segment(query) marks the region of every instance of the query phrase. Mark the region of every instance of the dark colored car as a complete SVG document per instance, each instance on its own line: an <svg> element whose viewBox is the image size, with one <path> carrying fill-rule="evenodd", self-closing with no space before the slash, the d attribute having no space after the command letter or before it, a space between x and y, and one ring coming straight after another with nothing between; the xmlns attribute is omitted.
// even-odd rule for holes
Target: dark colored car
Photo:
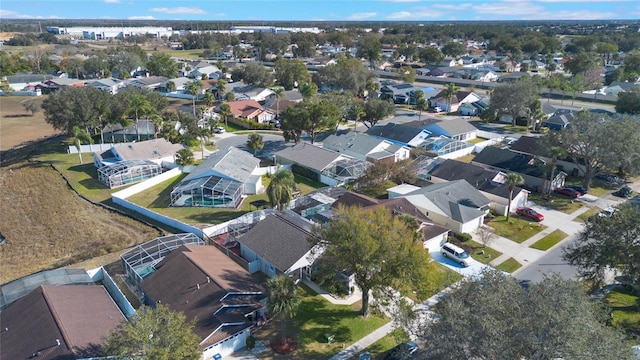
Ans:
<svg viewBox="0 0 640 360"><path fill-rule="evenodd" d="M539 222L544 220L544 216L536 211L530 208L526 207L523 207L516 210L516 214L528 219Z"/></svg>
<svg viewBox="0 0 640 360"><path fill-rule="evenodd" d="M567 185L564 187L568 188L573 189L577 191L582 195L584 195L588 192L587 191L583 186L577 185Z"/></svg>
<svg viewBox="0 0 640 360"><path fill-rule="evenodd" d="M577 198L581 196L581 195L579 191L570 188L565 187L557 189L556 190L555 188L554 193L561 195L571 198Z"/></svg>
<svg viewBox="0 0 640 360"><path fill-rule="evenodd" d="M619 190L612 193L615 196L626 198L627 198L631 195L632 191L632 190L629 186L625 186L620 189Z"/></svg>
<svg viewBox="0 0 640 360"><path fill-rule="evenodd" d="M418 345L413 342L409 341L400 344L393 348L385 355L384 360L401 360L408 359L412 358L413 354L418 350Z"/></svg>
<svg viewBox="0 0 640 360"><path fill-rule="evenodd" d="M602 180L611 183L617 183L619 180L619 178L615 175L608 173L598 173L595 177L600 180Z"/></svg>

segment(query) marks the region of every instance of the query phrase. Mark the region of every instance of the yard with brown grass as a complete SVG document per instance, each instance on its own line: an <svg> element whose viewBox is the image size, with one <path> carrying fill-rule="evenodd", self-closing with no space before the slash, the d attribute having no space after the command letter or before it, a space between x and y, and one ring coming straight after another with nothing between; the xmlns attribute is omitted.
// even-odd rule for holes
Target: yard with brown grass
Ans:
<svg viewBox="0 0 640 360"><path fill-rule="evenodd" d="M24 142L39 139L59 132L44 121L44 115L42 111L36 113L32 115L24 109L22 102L29 100L37 100L40 104L45 97L9 96L0 96L0 150L7 150Z"/></svg>
<svg viewBox="0 0 640 360"><path fill-rule="evenodd" d="M60 174L46 164L25 162L2 168L0 172L0 197L0 228L8 241L2 248L2 264L0 274L0 284L35 272L67 265L124 249L132 245L144 242L158 236L159 232L153 228L135 220L95 205L79 197L69 188Z"/></svg>

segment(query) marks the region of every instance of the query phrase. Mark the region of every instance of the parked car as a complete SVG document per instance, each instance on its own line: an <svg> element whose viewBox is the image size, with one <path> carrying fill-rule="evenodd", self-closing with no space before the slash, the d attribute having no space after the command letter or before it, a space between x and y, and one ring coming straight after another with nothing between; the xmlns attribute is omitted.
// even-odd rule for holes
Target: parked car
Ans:
<svg viewBox="0 0 640 360"><path fill-rule="evenodd" d="M567 185L564 187L568 188L573 189L577 191L582 195L584 195L588 192L587 191L583 186L577 185Z"/></svg>
<svg viewBox="0 0 640 360"><path fill-rule="evenodd" d="M597 215L600 217L612 217L616 209L612 207L608 207L604 209Z"/></svg>
<svg viewBox="0 0 640 360"><path fill-rule="evenodd" d="M214 132L218 134L225 133L226 131L224 127L219 126L214 128Z"/></svg>
<svg viewBox="0 0 640 360"><path fill-rule="evenodd" d="M554 193L565 196L571 198L577 198L581 196L580 192L576 190L566 187L562 187L564 188L559 188L554 190Z"/></svg>
<svg viewBox="0 0 640 360"><path fill-rule="evenodd" d="M400 344L388 351L383 360L402 360L411 358L418 349L418 345L413 342L409 341Z"/></svg>
<svg viewBox="0 0 640 360"><path fill-rule="evenodd" d="M619 190L612 193L615 196L626 198L628 198L631 194L633 191L629 186L625 186L619 189Z"/></svg>
<svg viewBox="0 0 640 360"><path fill-rule="evenodd" d="M466 267L470 265L472 260L468 253L463 249L454 244L450 243L445 243L441 249L441 253L445 258L449 258L454 261L460 264L461 266Z"/></svg>
<svg viewBox="0 0 640 360"><path fill-rule="evenodd" d="M539 222L544 220L544 216L536 211L530 208L526 207L523 207L516 209L516 214L528 219Z"/></svg>
<svg viewBox="0 0 640 360"><path fill-rule="evenodd" d="M371 356L370 352L366 351L359 355L358 360L371 360Z"/></svg>
<svg viewBox="0 0 640 360"><path fill-rule="evenodd" d="M611 183L617 183L619 180L619 178L615 175L608 173L599 173L594 177L596 178L603 181Z"/></svg>
<svg viewBox="0 0 640 360"><path fill-rule="evenodd" d="M279 120L275 119L271 119L270 121L269 119L269 124L275 125L273 126L276 128L280 128L281 126L281 124Z"/></svg>

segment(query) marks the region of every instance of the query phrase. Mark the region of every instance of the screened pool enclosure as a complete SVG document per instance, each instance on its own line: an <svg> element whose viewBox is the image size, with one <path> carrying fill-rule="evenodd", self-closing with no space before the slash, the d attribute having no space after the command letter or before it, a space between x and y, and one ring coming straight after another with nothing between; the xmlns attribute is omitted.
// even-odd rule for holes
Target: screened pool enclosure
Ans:
<svg viewBox="0 0 640 360"><path fill-rule="evenodd" d="M184 180L177 185L171 193L171 206L206 207L226 207L235 208L241 204L244 185L239 182L215 176L206 177Z"/></svg>
<svg viewBox="0 0 640 360"><path fill-rule="evenodd" d="M122 186L139 182L158 175L162 173L162 166L147 160L127 160L104 166L98 169L98 180L110 188Z"/></svg>

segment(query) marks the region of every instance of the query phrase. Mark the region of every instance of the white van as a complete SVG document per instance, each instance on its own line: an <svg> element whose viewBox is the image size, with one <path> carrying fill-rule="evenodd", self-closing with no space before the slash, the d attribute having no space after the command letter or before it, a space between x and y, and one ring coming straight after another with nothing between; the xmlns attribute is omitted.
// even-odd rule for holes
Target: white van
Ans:
<svg viewBox="0 0 640 360"><path fill-rule="evenodd" d="M446 258L448 258L460 264L461 266L466 267L470 265L472 259L466 251L459 247L451 243L445 243L441 249L441 254Z"/></svg>

